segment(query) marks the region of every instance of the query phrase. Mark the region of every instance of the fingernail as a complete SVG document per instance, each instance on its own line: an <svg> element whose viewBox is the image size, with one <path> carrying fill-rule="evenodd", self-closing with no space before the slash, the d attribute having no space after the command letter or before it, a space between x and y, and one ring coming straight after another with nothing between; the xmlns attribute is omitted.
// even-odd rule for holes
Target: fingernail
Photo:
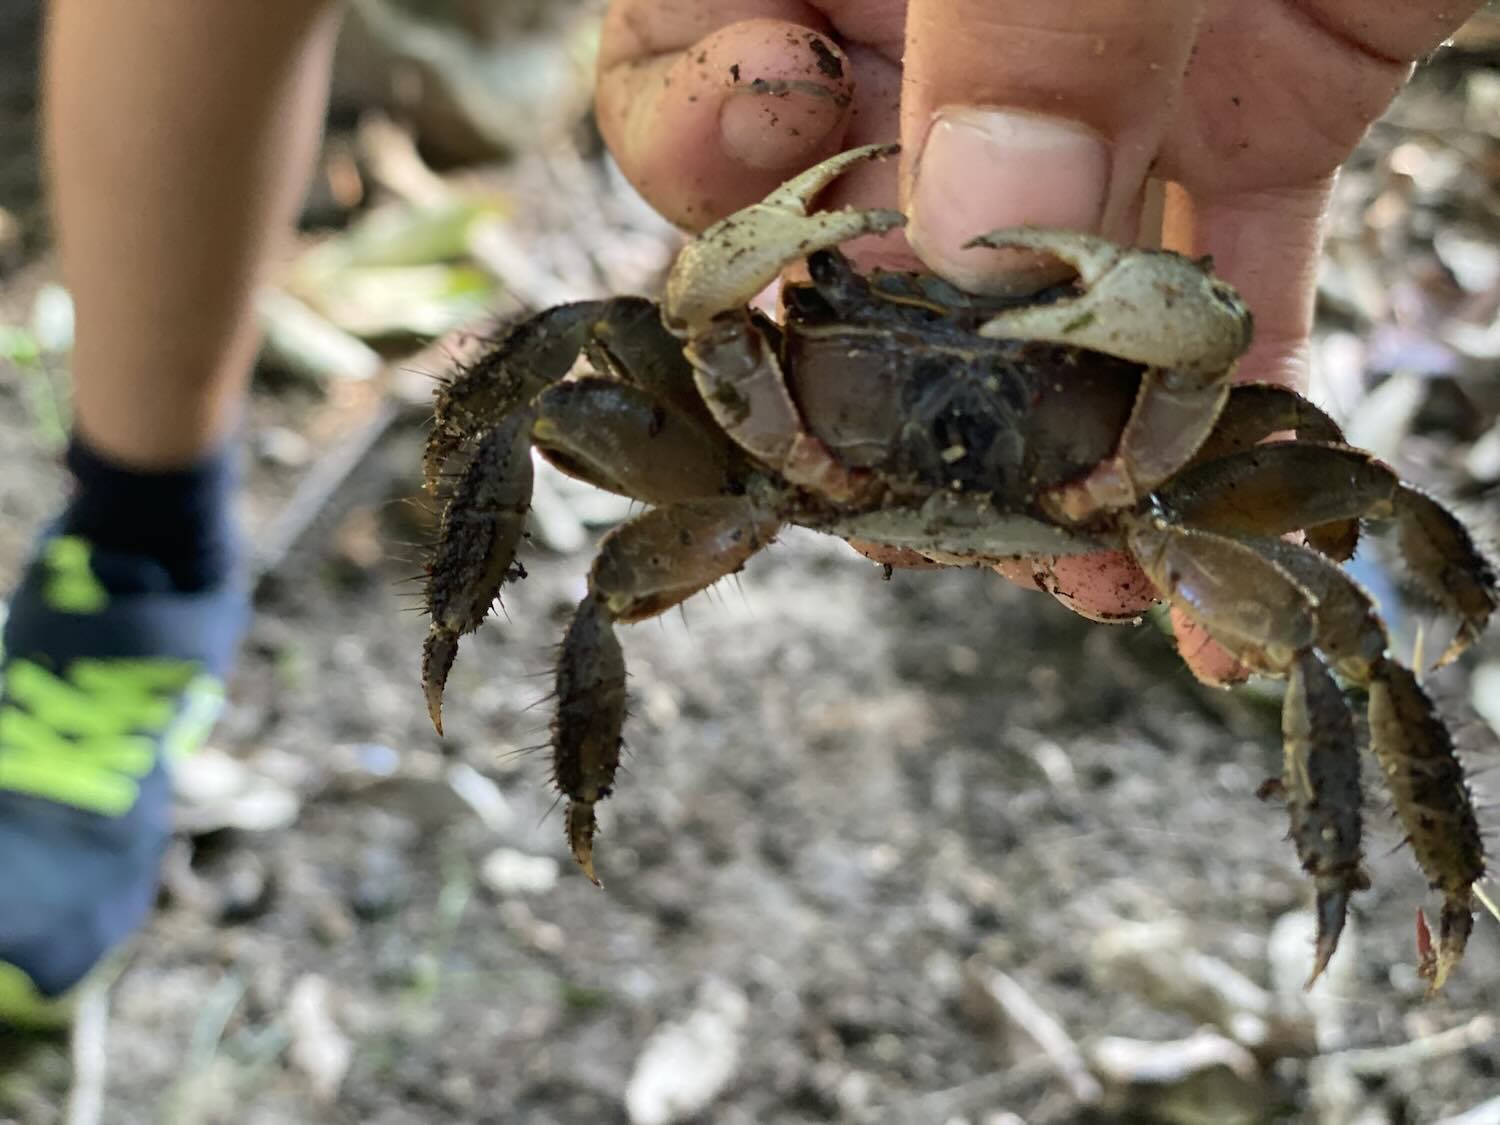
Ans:
<svg viewBox="0 0 1500 1125"><path fill-rule="evenodd" d="M937 111L916 165L907 207L910 220L907 237L928 266L962 287L978 292L1007 292L1026 285L1040 264L1034 256L1012 251L962 248L976 236L1004 227L1039 226L1095 231L1102 220L1110 170L1110 152L1104 139L1089 128L1070 120L1004 109L952 105Z"/></svg>
<svg viewBox="0 0 1500 1125"><path fill-rule="evenodd" d="M720 112L720 130L725 151L734 159L749 168L760 170L800 169L835 143L834 134L845 118L849 103L848 93L809 81L759 80L741 86L729 93Z"/></svg>

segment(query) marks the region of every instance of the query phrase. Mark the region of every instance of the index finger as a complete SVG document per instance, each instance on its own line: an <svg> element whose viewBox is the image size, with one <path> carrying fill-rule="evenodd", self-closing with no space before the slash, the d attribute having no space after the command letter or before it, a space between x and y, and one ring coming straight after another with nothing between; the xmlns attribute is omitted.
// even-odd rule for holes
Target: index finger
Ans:
<svg viewBox="0 0 1500 1125"><path fill-rule="evenodd" d="M819 9L800 0L719 0L690 4L663 4L656 0L616 0L606 15L599 67L597 111L600 128L623 171L653 206L677 224L694 230L767 194L790 175L838 151L845 144L855 87L848 60Z"/></svg>

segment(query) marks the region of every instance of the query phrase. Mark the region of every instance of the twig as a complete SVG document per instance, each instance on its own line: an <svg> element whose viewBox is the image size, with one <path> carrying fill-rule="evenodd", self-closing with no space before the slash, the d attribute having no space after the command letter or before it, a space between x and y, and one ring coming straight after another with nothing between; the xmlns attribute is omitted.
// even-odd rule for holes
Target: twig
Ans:
<svg viewBox="0 0 1500 1125"><path fill-rule="evenodd" d="M1330 1053L1324 1059L1355 1074L1367 1077L1379 1077L1399 1068L1458 1053L1493 1039L1500 1030L1500 1020L1488 1014L1478 1016L1458 1027L1389 1047L1353 1049Z"/></svg>
<svg viewBox="0 0 1500 1125"><path fill-rule="evenodd" d="M368 419L321 456L303 478L275 521L259 537L259 544L253 560L253 571L257 586L262 588L274 580L286 561L330 507L335 497L370 455L404 412L404 406L390 398L377 399Z"/></svg>
<svg viewBox="0 0 1500 1125"><path fill-rule="evenodd" d="M997 1102L1013 1097L1022 1089L1045 1078L1053 1069L1053 1062L1043 1055L1024 1060L1008 1069L985 1074L961 1084L914 1097L902 1106L893 1106L889 1119L901 1121L944 1121L992 1106Z"/></svg>
<svg viewBox="0 0 1500 1125"><path fill-rule="evenodd" d="M993 1004L1006 1021L1033 1041L1067 1084L1073 1096L1082 1104L1095 1104L1102 1095L1102 1087L1090 1070L1081 1052L1062 1024L1041 1007L1019 983L1005 973L971 962L965 968L971 986L980 990L984 999Z"/></svg>
<svg viewBox="0 0 1500 1125"><path fill-rule="evenodd" d="M66 1120L67 1125L96 1125L102 1119L107 1075L107 1045L109 1014L108 989L99 987L87 990L80 1000L75 1013L70 1048L73 1077L69 1095Z"/></svg>

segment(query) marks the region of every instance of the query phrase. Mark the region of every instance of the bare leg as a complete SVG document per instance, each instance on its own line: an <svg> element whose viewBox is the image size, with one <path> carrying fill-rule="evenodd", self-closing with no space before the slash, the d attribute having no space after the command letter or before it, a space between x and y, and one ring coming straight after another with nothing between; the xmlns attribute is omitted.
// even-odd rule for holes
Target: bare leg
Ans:
<svg viewBox="0 0 1500 1125"><path fill-rule="evenodd" d="M212 0L53 0L48 28L45 85L47 147L62 264L79 312L74 366L76 427L96 451L124 465L157 469L190 463L219 442L235 422L257 341L252 299L264 259L295 213L321 124L339 7L328 0L257 0L253 5Z"/></svg>

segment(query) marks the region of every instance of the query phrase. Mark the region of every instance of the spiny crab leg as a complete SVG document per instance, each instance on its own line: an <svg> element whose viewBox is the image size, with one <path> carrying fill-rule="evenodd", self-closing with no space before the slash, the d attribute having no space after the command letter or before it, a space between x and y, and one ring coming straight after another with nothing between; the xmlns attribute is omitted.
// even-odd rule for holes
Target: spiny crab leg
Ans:
<svg viewBox="0 0 1500 1125"><path fill-rule="evenodd" d="M1471 798L1448 731L1410 670L1388 657L1386 636L1368 596L1334 564L1314 552L1282 540L1252 537L1242 541L1149 519L1130 526L1131 547L1154 584L1244 662L1269 673L1293 677L1284 712L1289 778L1285 783L1299 855L1317 881L1319 896L1318 968L1324 965L1336 944L1335 919L1342 919L1342 903L1366 882L1358 867L1358 821L1349 817L1352 764L1324 758L1314 767L1312 753L1353 754L1353 741L1336 732L1330 703L1308 662L1314 649L1327 655L1343 675L1368 689L1371 745L1420 868L1444 895L1438 951L1427 971L1435 992L1462 958L1472 921L1472 886L1484 873L1483 849ZM1270 620L1259 621L1246 605L1252 599L1266 606ZM1300 600L1303 606L1286 619L1287 608ZM1309 622L1314 635L1302 641Z"/></svg>
<svg viewBox="0 0 1500 1125"><path fill-rule="evenodd" d="M1333 678L1315 654L1305 651L1291 666L1283 709L1284 766L1282 784L1290 818L1292 838L1305 871L1313 879L1316 896L1317 934L1313 967L1306 983L1309 988L1325 969L1336 948L1344 926L1351 892L1368 889L1370 881L1360 866L1362 830L1360 772L1351 713Z"/></svg>
<svg viewBox="0 0 1500 1125"><path fill-rule="evenodd" d="M1250 448L1280 433L1294 430L1299 441L1339 445L1345 444L1343 432L1336 422L1312 402L1292 389L1279 384L1262 382L1238 382L1232 386L1228 399L1213 431L1194 456L1192 464L1205 462Z"/></svg>
<svg viewBox="0 0 1500 1125"><path fill-rule="evenodd" d="M1234 289L1209 275L1201 264L1175 254L1128 250L1103 239L1071 231L1027 228L995 231L975 238L969 246L1031 251L1059 259L1076 272L1079 294L998 311L979 329L981 337L1036 340L1104 352L1145 366L1141 389L1115 454L1082 480L1051 489L1040 501L1049 514L1066 522L1079 522L1101 509L1128 508L1188 461L1210 433L1223 405L1234 365L1250 343L1251 316Z"/></svg>
<svg viewBox="0 0 1500 1125"><path fill-rule="evenodd" d="M590 593L580 605L563 643L557 674L558 709L553 726L554 780L568 802L565 818L570 850L588 878L598 884L593 862L594 806L609 795L618 765L625 712L625 675L623 657L612 625L640 621L659 614L740 569L751 556L770 543L780 522L778 517L741 496L698 501L656 509L627 522L606 537L590 572Z"/></svg>
<svg viewBox="0 0 1500 1125"><path fill-rule="evenodd" d="M1234 534L1272 536L1338 521L1363 518L1395 520L1402 554L1425 592L1460 621L1459 631L1438 664L1450 662L1482 632L1500 600L1495 572L1461 522L1438 503L1402 482L1388 466L1359 449L1298 441L1265 443L1189 469L1158 490L1158 499L1184 523Z"/></svg>
<svg viewBox="0 0 1500 1125"><path fill-rule="evenodd" d="M1283 708L1284 765L1281 791L1287 803L1294 844L1305 871L1313 878L1317 897L1317 942L1309 986L1322 972L1337 946L1351 893L1368 885L1360 867L1359 767L1349 709L1314 651L1317 597L1277 562L1248 545L1215 534L1176 527L1159 520L1146 520L1130 528L1131 547L1146 574L1163 595L1207 629L1211 635L1248 666L1290 678Z"/></svg>
<svg viewBox="0 0 1500 1125"><path fill-rule="evenodd" d="M1337 445L1344 445L1344 436L1339 426L1322 410L1298 393L1280 384L1241 381L1231 388L1229 397L1214 429L1189 463L1189 469L1249 448L1294 430L1298 441ZM1352 557L1358 545L1360 528L1358 519L1348 519L1303 528L1307 544L1335 561L1345 561Z"/></svg>
<svg viewBox="0 0 1500 1125"><path fill-rule="evenodd" d="M466 453L447 500L426 586L426 606L432 621L424 646L422 674L429 715L440 734L442 693L461 637L479 627L512 571L532 492L532 441L552 462L592 483L656 504L723 494L738 481L744 457L712 426L677 340L665 332L654 304L637 297L558 306L516 326L487 354L439 392L436 424L427 447L428 486L435 489L454 454ZM609 374L563 380L583 352L595 370Z"/></svg>
<svg viewBox="0 0 1500 1125"><path fill-rule="evenodd" d="M1443 896L1437 956L1428 967L1430 992L1437 992L1461 960L1473 925L1473 886L1485 873L1482 841L1464 775L1445 724L1410 670L1389 660L1369 687L1369 717L1372 747L1380 763L1399 819L1420 867Z"/></svg>
<svg viewBox="0 0 1500 1125"><path fill-rule="evenodd" d="M423 648L422 678L429 714L436 730L442 734L441 702L446 681L457 653L458 639L481 626L512 568L530 504L533 482L530 435L532 412L518 411L482 439L464 470L445 509L434 554L428 566L426 609L432 620Z"/></svg>
<svg viewBox="0 0 1500 1125"><path fill-rule="evenodd" d="M1318 554L1277 538L1252 538L1245 541L1289 572L1319 599L1319 648L1333 660L1335 668L1352 682L1368 688L1368 718L1372 750L1381 768L1393 805L1421 870L1444 896L1436 956L1421 968L1436 992L1462 958L1472 923L1472 888L1485 871L1482 841L1471 796L1451 736L1432 702L1411 671L1390 657L1388 637L1371 598L1340 568Z"/></svg>
<svg viewBox="0 0 1500 1125"><path fill-rule="evenodd" d="M652 391L685 413L700 416L704 413L679 345L664 330L655 304L642 298L625 297L555 306L512 326L499 341L435 392L435 418L424 455L424 476L428 493L437 494L446 463L465 446L568 374L581 354L588 353L593 365Z"/></svg>

